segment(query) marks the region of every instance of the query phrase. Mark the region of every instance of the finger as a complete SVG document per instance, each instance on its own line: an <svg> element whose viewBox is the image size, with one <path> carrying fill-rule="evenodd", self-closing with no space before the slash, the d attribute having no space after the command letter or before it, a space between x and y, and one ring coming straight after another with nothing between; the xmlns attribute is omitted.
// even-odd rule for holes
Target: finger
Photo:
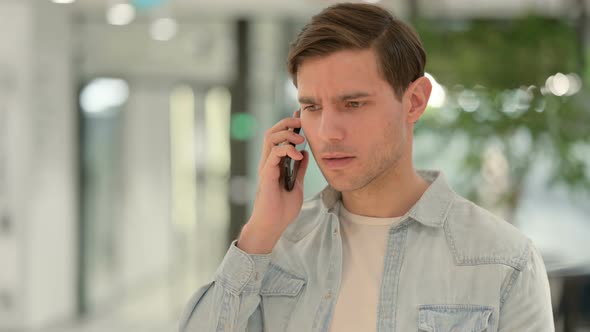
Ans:
<svg viewBox="0 0 590 332"><path fill-rule="evenodd" d="M271 148L276 145L287 143L287 142L295 144L300 144L304 142L305 140L302 136L292 131L282 131L273 134L270 136L268 138Z"/></svg>
<svg viewBox="0 0 590 332"><path fill-rule="evenodd" d="M287 156L294 160L301 160L305 157L301 152L297 151L294 146L290 145L283 145L279 146L275 146L271 151L265 163L261 176L268 177L272 180L277 180L280 174L280 170L279 166L281 162L282 158L287 157Z"/></svg>
<svg viewBox="0 0 590 332"><path fill-rule="evenodd" d="M287 129L293 128L297 128L301 126L300 119L298 118L285 118L266 131L263 144L261 158L258 169L259 173L262 169L269 154L271 149L276 145L288 140L288 133L292 131ZM297 136L291 136L294 138L293 143L298 144L304 142ZM278 133L285 133L278 136L276 134Z"/></svg>
<svg viewBox="0 0 590 332"><path fill-rule="evenodd" d="M287 131L292 128L298 128L302 125L299 118L292 117L283 119L270 128L265 132L264 139L264 145L263 150L265 147L267 151L263 151L263 159L264 159L272 147L273 144L271 144L268 138L274 134L278 132Z"/></svg>
<svg viewBox="0 0 590 332"><path fill-rule="evenodd" d="M260 172L264 166L265 162L269 155L272 148L287 142L291 143L295 145L303 143L306 139L304 137L291 131L285 131L278 132L267 138L264 144L263 151L259 165L258 172Z"/></svg>
<svg viewBox="0 0 590 332"><path fill-rule="evenodd" d="M301 127L301 119L297 117L288 117L290 118L285 118L281 120L274 125L269 129L267 131L267 135L271 135L273 133L293 128L297 128Z"/></svg>

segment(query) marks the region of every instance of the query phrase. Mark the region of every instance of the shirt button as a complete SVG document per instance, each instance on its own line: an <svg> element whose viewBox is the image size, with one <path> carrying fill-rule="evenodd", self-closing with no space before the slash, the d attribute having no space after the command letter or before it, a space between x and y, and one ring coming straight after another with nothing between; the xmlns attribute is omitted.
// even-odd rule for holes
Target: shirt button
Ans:
<svg viewBox="0 0 590 332"><path fill-rule="evenodd" d="M327 301L328 300L330 299L332 295L330 291L326 293L324 297Z"/></svg>
<svg viewBox="0 0 590 332"><path fill-rule="evenodd" d="M256 282L257 281L258 281L260 277L259 276L259 272L255 272L254 278Z"/></svg>
<svg viewBox="0 0 590 332"><path fill-rule="evenodd" d="M338 234L338 229L334 229L333 234L336 235Z"/></svg>

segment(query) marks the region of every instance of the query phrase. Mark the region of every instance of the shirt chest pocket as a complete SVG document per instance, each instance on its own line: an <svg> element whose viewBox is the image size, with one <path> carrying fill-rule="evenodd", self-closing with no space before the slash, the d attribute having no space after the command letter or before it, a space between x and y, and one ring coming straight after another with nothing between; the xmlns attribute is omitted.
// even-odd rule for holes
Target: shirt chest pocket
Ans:
<svg viewBox="0 0 590 332"><path fill-rule="evenodd" d="M471 305L423 305L419 307L418 323L419 325L419 331L436 332L491 332L489 325L490 318L493 312L493 307L489 306Z"/></svg>
<svg viewBox="0 0 590 332"><path fill-rule="evenodd" d="M286 331L294 309L300 296L299 296L306 282L304 279L286 271L277 265L271 264L263 280L260 292L262 313L265 329L268 331Z"/></svg>

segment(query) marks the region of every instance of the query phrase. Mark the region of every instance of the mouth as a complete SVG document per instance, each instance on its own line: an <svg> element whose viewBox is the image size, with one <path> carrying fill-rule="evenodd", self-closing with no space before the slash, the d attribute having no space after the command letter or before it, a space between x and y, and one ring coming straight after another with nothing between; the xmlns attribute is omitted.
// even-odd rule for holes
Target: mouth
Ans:
<svg viewBox="0 0 590 332"><path fill-rule="evenodd" d="M333 155L329 156L322 157L323 164L330 168L334 169L339 168L343 168L349 165L355 158L354 156L343 156L345 155L337 156L331 156Z"/></svg>

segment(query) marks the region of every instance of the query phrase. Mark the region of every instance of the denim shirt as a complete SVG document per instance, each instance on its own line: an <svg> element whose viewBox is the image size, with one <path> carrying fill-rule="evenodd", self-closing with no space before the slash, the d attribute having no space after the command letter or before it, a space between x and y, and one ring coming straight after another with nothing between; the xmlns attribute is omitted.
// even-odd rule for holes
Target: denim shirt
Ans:
<svg viewBox="0 0 590 332"><path fill-rule="evenodd" d="M390 227L381 283L375 331L384 332L428 331L435 332L462 331L554 331L553 319L548 278L542 258L531 242L514 227L452 191L441 173L433 171L419 171L420 176L432 183L421 198L402 218L402 222ZM330 187L305 202L297 219L289 225L270 255L251 255L241 251L233 242L211 282L198 290L189 303L180 322L180 332L207 332L220 331L279 332L328 331L339 290L342 267L342 246L338 217L333 208L342 195Z"/></svg>

